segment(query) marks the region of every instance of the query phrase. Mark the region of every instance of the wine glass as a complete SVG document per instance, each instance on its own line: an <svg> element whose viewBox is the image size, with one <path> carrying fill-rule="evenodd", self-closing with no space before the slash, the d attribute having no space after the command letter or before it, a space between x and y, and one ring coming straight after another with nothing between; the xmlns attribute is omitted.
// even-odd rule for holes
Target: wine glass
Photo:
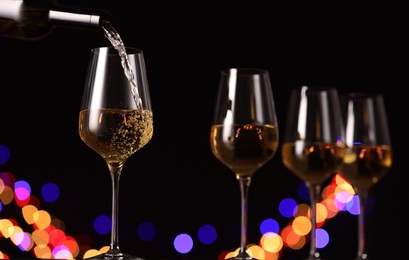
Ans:
<svg viewBox="0 0 409 260"><path fill-rule="evenodd" d="M214 117L210 133L210 145L214 156L222 163L233 171L240 185L241 199L241 240L239 252L233 259L240 260L244 259L248 260L253 259L247 252L247 223L248 193L252 177L256 171L272 159L276 152L278 147L278 130L277 121L272 89L268 71L263 69L255 68L230 68L221 71L218 91L215 106Z"/></svg>
<svg viewBox="0 0 409 260"><path fill-rule="evenodd" d="M302 86L297 88L293 88L290 94L287 113L286 126L283 139L282 150L282 157L283 163L287 168L304 182L308 188L310 197L310 217L311 225L309 254L307 259L322 259L316 247L316 204L320 194L322 184L329 178L339 171L342 166L345 147L344 140L344 130L338 92L336 88L329 86Z"/></svg>
<svg viewBox="0 0 409 260"><path fill-rule="evenodd" d="M369 190L376 183L387 173L392 165L392 151L387 119L383 97L382 95L372 93L353 92L341 95L341 104L345 125L346 143L347 147L344 159L344 165L341 174L350 182L358 196L360 209L358 219L358 248L355 260L368 259L365 241L365 205Z"/></svg>
<svg viewBox="0 0 409 260"><path fill-rule="evenodd" d="M95 258L108 259L142 259L121 252L118 239L118 214L119 180L125 162L136 152L142 148L151 140L153 133L153 117L143 52L139 49L127 47L118 50L112 47L100 47L92 49L83 94L79 116L79 134L83 142L102 157L107 164L112 180L112 219L111 242L109 250Z"/></svg>

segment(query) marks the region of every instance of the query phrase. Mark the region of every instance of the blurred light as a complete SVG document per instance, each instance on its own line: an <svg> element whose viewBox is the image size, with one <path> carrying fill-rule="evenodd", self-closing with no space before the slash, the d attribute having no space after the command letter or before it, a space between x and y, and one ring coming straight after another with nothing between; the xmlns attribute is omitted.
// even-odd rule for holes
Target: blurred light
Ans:
<svg viewBox="0 0 409 260"><path fill-rule="evenodd" d="M265 233L260 240L260 244L264 250L269 252L272 253L276 253L281 251L283 246L283 242L281 236L280 237L277 233L271 232L267 232L269 233Z"/></svg>
<svg viewBox="0 0 409 260"><path fill-rule="evenodd" d="M0 195L2 193L6 185L3 180L3 179L0 178Z"/></svg>
<svg viewBox="0 0 409 260"><path fill-rule="evenodd" d="M226 256L230 253L228 251L224 251L222 252L218 255L218 256L217 260L222 260L227 259Z"/></svg>
<svg viewBox="0 0 409 260"><path fill-rule="evenodd" d="M30 201L30 205L32 205L38 208L40 208L40 202L39 198L35 195L31 194Z"/></svg>
<svg viewBox="0 0 409 260"><path fill-rule="evenodd" d="M247 248L247 251L250 256L255 259L265 259L265 253L263 249L259 246L254 244L249 244Z"/></svg>
<svg viewBox="0 0 409 260"><path fill-rule="evenodd" d="M45 229L49 227L51 223L51 217L47 211L43 210L39 210L34 213L33 216L35 223L36 226L40 229Z"/></svg>
<svg viewBox="0 0 409 260"><path fill-rule="evenodd" d="M354 195L351 201L350 201L346 204L346 208L350 214L357 215L361 214L360 213L360 204L359 197L358 195Z"/></svg>
<svg viewBox="0 0 409 260"><path fill-rule="evenodd" d="M63 230L65 230L65 224L62 220L55 216L52 216L51 222L51 226L52 225L56 228Z"/></svg>
<svg viewBox="0 0 409 260"><path fill-rule="evenodd" d="M276 260L280 259L281 255L281 251L279 252L271 252L265 251L265 258L262 260Z"/></svg>
<svg viewBox="0 0 409 260"><path fill-rule="evenodd" d="M93 249L91 249L87 251L84 255L84 259L94 257L100 254L99 250Z"/></svg>
<svg viewBox="0 0 409 260"><path fill-rule="evenodd" d="M14 175L9 172L0 172L0 178L3 182L3 186L4 185L8 187L13 187L15 180L15 179Z"/></svg>
<svg viewBox="0 0 409 260"><path fill-rule="evenodd" d="M140 239L144 241L150 241L154 239L156 235L156 228L154 224L150 222L146 221L139 224L137 230L137 234L139 238Z"/></svg>
<svg viewBox="0 0 409 260"><path fill-rule="evenodd" d="M18 244L16 243L20 249L20 250L25 251L30 251L32 248L34 244L34 242L30 234L26 232L20 232L20 234L17 234L20 236L19 240L20 240Z"/></svg>
<svg viewBox="0 0 409 260"><path fill-rule="evenodd" d="M316 203L316 223L323 224L324 224L326 220L328 215L327 210L327 208L321 203Z"/></svg>
<svg viewBox="0 0 409 260"><path fill-rule="evenodd" d="M46 202L55 202L58 198L60 194L60 191L57 185L53 183L47 183L43 185L41 189L41 193L43 198Z"/></svg>
<svg viewBox="0 0 409 260"><path fill-rule="evenodd" d="M27 251L31 250L33 243L31 239L31 236L24 232L21 227L15 226L11 228L13 230L11 235L10 236L11 241L17 246L18 246L21 251Z"/></svg>
<svg viewBox="0 0 409 260"><path fill-rule="evenodd" d="M37 258L49 259L53 259L52 254L50 247L46 245L42 245L40 246L36 246L34 249L34 253Z"/></svg>
<svg viewBox="0 0 409 260"><path fill-rule="evenodd" d="M32 205L27 205L22 208L22 213L25 220L28 224L34 224L35 222L34 217L34 213L36 213L38 211L36 207Z"/></svg>
<svg viewBox="0 0 409 260"><path fill-rule="evenodd" d="M9 160L10 156L10 152L8 147L2 144L0 144L0 164L4 164L5 163Z"/></svg>
<svg viewBox="0 0 409 260"><path fill-rule="evenodd" d="M344 204L348 203L352 198L353 196L354 195L348 192L349 191L342 190L340 191L338 191L335 196L335 199Z"/></svg>
<svg viewBox="0 0 409 260"><path fill-rule="evenodd" d="M174 240L174 247L179 253L184 254L188 253L193 247L193 241L190 235L183 233L176 236L176 238Z"/></svg>
<svg viewBox="0 0 409 260"><path fill-rule="evenodd" d="M38 230L40 229L36 230L32 233L33 242L34 240L35 244L41 247L43 247L49 244L49 236L48 232L44 230Z"/></svg>
<svg viewBox="0 0 409 260"><path fill-rule="evenodd" d="M15 200L18 206L20 207L24 206L28 204L30 200L31 188L29 184L25 181L23 180L19 180L21 181L16 181L14 184L14 194Z"/></svg>
<svg viewBox="0 0 409 260"><path fill-rule="evenodd" d="M7 186L5 186L2 193L0 195L0 199L3 204L6 205L10 204L13 200L14 198L14 192L11 187Z"/></svg>
<svg viewBox="0 0 409 260"><path fill-rule="evenodd" d="M56 246L52 251L52 253L55 259L72 259L73 257L71 253L68 248L62 245L58 246Z"/></svg>
<svg viewBox="0 0 409 260"><path fill-rule="evenodd" d="M317 228L316 231L316 247L319 248L323 248L328 244L329 240L329 235L327 231L321 228Z"/></svg>
<svg viewBox="0 0 409 260"><path fill-rule="evenodd" d="M310 197L308 189L306 186L307 185L303 182L300 182L298 186L297 187L296 192L299 197L303 200L305 201L309 201L310 199Z"/></svg>
<svg viewBox="0 0 409 260"><path fill-rule="evenodd" d="M339 173L337 173L333 178L332 182L333 182L335 186L337 186L342 189L348 191L352 194L354 193L353 188L349 181L343 176Z"/></svg>
<svg viewBox="0 0 409 260"><path fill-rule="evenodd" d="M0 259L10 259L8 255L0 251Z"/></svg>
<svg viewBox="0 0 409 260"><path fill-rule="evenodd" d="M111 219L109 216L105 215L100 215L96 217L93 224L94 228L94 229L97 233L102 235L107 234L111 231L111 223L112 225Z"/></svg>
<svg viewBox="0 0 409 260"><path fill-rule="evenodd" d="M296 249L301 249L305 244L306 243L305 238L305 236L301 236L295 233L292 227L293 226L287 226L282 230L281 235L284 245L293 249L298 250Z"/></svg>
<svg viewBox="0 0 409 260"><path fill-rule="evenodd" d="M321 204L325 206L327 210L327 219L334 218L332 217L336 216L339 211L339 210L334 203L334 199L335 195L331 194L333 195L327 196L327 198L325 200L321 201Z"/></svg>
<svg viewBox="0 0 409 260"><path fill-rule="evenodd" d="M228 252L225 256L225 259L229 259L234 257L238 255L239 251L239 248L237 249L236 250L232 252Z"/></svg>
<svg viewBox="0 0 409 260"><path fill-rule="evenodd" d="M74 238L70 236L66 236L64 242L63 240L62 245L66 246L66 248L68 248L71 254L75 257L79 254L79 246L77 242Z"/></svg>
<svg viewBox="0 0 409 260"><path fill-rule="evenodd" d="M305 216L299 216L295 218L292 224L292 231L298 235L300 236L304 236L308 234L311 230L312 227L311 222L309 218Z"/></svg>
<svg viewBox="0 0 409 260"><path fill-rule="evenodd" d="M279 212L280 212L282 216L289 218L293 217L297 209L297 203L294 199L290 198L286 198L282 200L281 201L279 204Z"/></svg>
<svg viewBox="0 0 409 260"><path fill-rule="evenodd" d="M65 239L65 234L62 230L56 229L51 228L51 231L49 233L49 237L50 241L49 242L52 246L56 247L62 243Z"/></svg>
<svg viewBox="0 0 409 260"><path fill-rule="evenodd" d="M301 216L309 216L309 214L310 206L306 204L299 204L297 208L296 207L297 211L295 213L294 217Z"/></svg>
<svg viewBox="0 0 409 260"><path fill-rule="evenodd" d="M278 234L280 230L278 222L276 220L269 218L267 219L265 219L260 225L260 231L262 235L268 233L268 232L272 232Z"/></svg>
<svg viewBox="0 0 409 260"><path fill-rule="evenodd" d="M9 219L0 219L0 230L2 234L5 238L9 238L12 234L12 230L13 224Z"/></svg>
<svg viewBox="0 0 409 260"><path fill-rule="evenodd" d="M211 225L204 225L200 227L198 231L198 238L201 243L204 244L208 245L214 243L217 237L217 232L215 228Z"/></svg>
<svg viewBox="0 0 409 260"><path fill-rule="evenodd" d="M21 215L28 225L32 225L33 230L31 234L21 228L17 219L0 217L0 239L10 239L21 251L32 251L32 255L37 258L59 259L88 258L105 253L109 250L109 246L104 246L98 250L91 248L93 242L90 234L85 234L76 238L65 235L65 222L44 210L40 210L40 200L36 195L32 194L30 184L24 180L16 181L14 175L9 172L0 172L0 212L14 201L17 206L21 208ZM278 209L281 215L290 219L288 225L281 230L276 219L266 218L260 225L261 238L258 245L250 244L247 249L252 256L262 260L275 260L280 258L283 252L283 246L298 251L306 245L306 237L311 230L310 215L310 208L308 204L302 203L298 205L294 198L284 198L280 203ZM327 231L321 228L328 219L334 217L340 210L347 211L354 215L359 215L359 198L355 193L352 187L340 174L336 174L333 178L331 183L324 188L321 193L322 199L321 203L317 203L317 248L324 248L329 242L329 236ZM203 244L213 244L217 238L217 230L211 225L207 224L200 227L197 234L199 241ZM146 221L139 224L137 228L138 238L144 241L152 241L156 236L156 228L153 223ZM188 254L193 247L193 241L190 235L180 234L174 240L174 248L181 254ZM41 189L42 199L47 202L54 202L60 197L60 190L56 183L45 183ZM94 230L101 235L105 235L111 231L111 218L106 215L100 215L94 219ZM309 201L309 192L303 181L297 187L296 193L302 200ZM9 159L9 151L7 147L0 145L0 163L5 162ZM228 258L238 254L239 247L234 252L224 251L218 255L218 260ZM0 259L10 259L6 253L0 251Z"/></svg>

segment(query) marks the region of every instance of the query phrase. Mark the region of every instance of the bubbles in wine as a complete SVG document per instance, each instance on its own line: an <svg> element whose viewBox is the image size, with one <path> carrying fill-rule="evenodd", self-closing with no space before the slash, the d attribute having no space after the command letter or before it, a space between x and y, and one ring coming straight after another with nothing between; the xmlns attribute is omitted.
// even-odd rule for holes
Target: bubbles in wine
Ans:
<svg viewBox="0 0 409 260"><path fill-rule="evenodd" d="M124 163L129 157L148 143L152 137L153 133L153 118L151 110L130 110L108 109L99 109L97 110L81 110L79 120L79 131L81 139L91 148L103 157L107 162L114 163ZM98 124L92 124L92 122L98 122Z"/></svg>

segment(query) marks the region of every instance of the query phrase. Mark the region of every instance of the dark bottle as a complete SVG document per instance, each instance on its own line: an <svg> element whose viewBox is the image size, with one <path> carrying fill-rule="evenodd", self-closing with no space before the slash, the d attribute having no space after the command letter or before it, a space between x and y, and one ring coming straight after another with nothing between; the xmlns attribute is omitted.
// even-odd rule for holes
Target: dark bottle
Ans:
<svg viewBox="0 0 409 260"><path fill-rule="evenodd" d="M103 10L94 10L63 6L59 5L53 0L0 0L0 36L25 40L39 40L45 37L51 33L55 27L59 26L66 27L71 27L77 29L102 29L104 25L110 24L110 16L108 12Z"/></svg>

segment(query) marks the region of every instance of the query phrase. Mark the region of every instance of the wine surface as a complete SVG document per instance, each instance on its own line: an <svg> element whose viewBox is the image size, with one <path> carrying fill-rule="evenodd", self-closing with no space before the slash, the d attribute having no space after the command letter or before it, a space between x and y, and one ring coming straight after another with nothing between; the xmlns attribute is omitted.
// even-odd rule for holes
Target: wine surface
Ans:
<svg viewBox="0 0 409 260"><path fill-rule="evenodd" d="M301 141L297 141L293 143L284 143L282 149L282 158L284 165L302 180L314 185L320 185L333 174L337 172L341 169L345 152L345 146L341 144L311 143Z"/></svg>
<svg viewBox="0 0 409 260"><path fill-rule="evenodd" d="M384 176L389 170L392 165L392 149L388 146L373 146L358 145L346 150L343 168L341 174L354 186L358 188L368 188L372 185L378 182L380 178Z"/></svg>
<svg viewBox="0 0 409 260"><path fill-rule="evenodd" d="M244 125L232 125L230 128L222 125L213 125L211 129L210 139L212 152L221 162L231 169L237 174L245 176L249 176L253 175L255 171L271 159L277 151L278 145L278 130L276 126L270 125L253 125L248 124Z"/></svg>
<svg viewBox="0 0 409 260"><path fill-rule="evenodd" d="M148 143L152 137L153 133L153 118L151 110L130 110L108 109L97 109L95 110L84 110L80 111L79 120L79 133L82 141L99 154L109 163L124 163L129 157Z"/></svg>

